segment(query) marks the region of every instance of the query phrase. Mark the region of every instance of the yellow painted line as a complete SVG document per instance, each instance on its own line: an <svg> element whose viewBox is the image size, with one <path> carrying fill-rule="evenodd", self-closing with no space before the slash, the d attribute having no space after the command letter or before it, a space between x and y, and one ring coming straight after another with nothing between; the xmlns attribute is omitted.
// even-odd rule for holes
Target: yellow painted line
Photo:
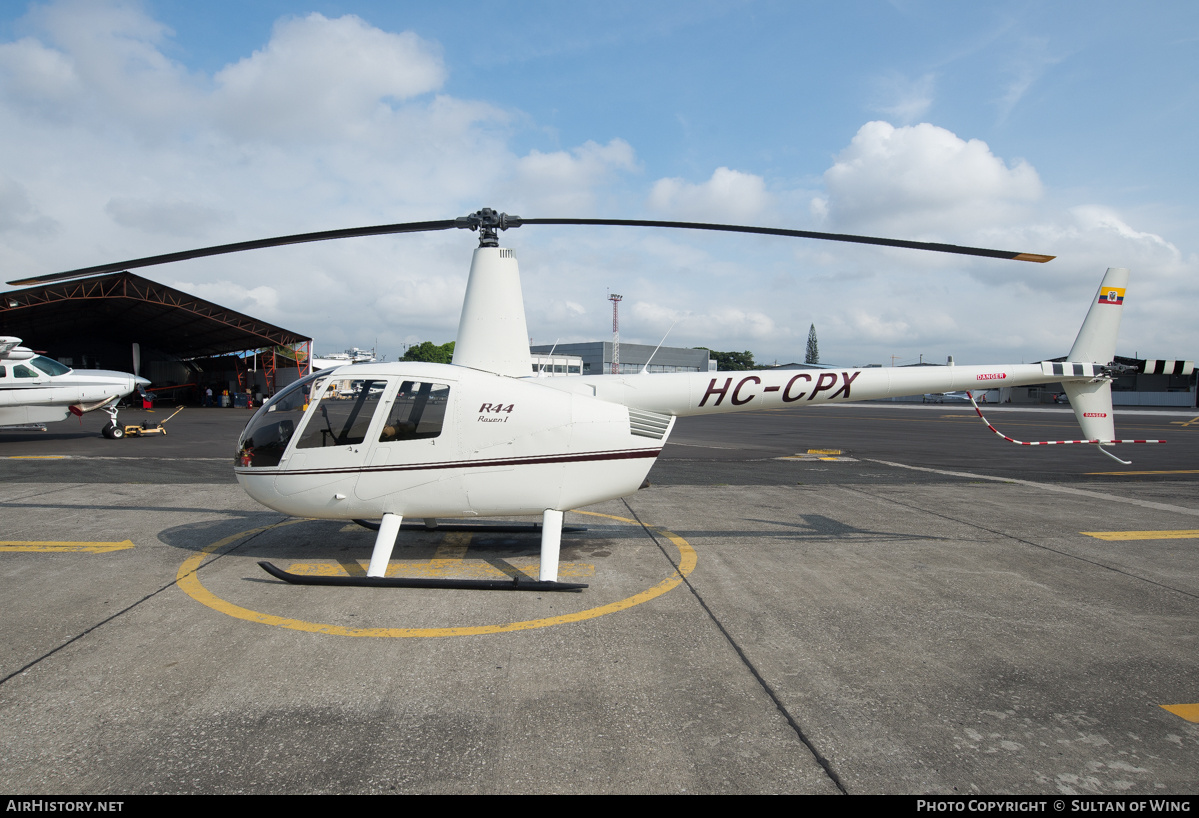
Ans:
<svg viewBox="0 0 1199 818"><path fill-rule="evenodd" d="M642 592L612 603L568 614L538 619L491 625L433 628L356 628L311 622L254 611L224 600L206 589L198 578L198 570L208 556L247 537L270 529L310 521L298 519L275 525L247 530L221 539L185 560L177 571L176 582L181 589L195 600L221 613L248 621L305 632L354 637L412 638L478 635L529 630L588 620L634 607L664 594L676 587L695 569L697 553L685 539L663 528L648 526L671 541L679 551L679 567L674 574ZM578 514L601 517L640 526L636 520L594 512L572 511Z"/></svg>
<svg viewBox="0 0 1199 818"><path fill-rule="evenodd" d="M1165 470L1161 471L1127 471L1105 472L1098 472L1086 473L1088 476L1093 475L1107 476L1130 475L1176 474L1199 474L1199 470Z"/></svg>
<svg viewBox="0 0 1199 818"><path fill-rule="evenodd" d="M841 455L843 450L836 449L808 449L806 454L813 455Z"/></svg>
<svg viewBox="0 0 1199 818"><path fill-rule="evenodd" d="M450 532L445 535L429 563L427 564L434 574L444 569L461 565L467 550L472 536L472 532ZM391 569L385 573L392 574Z"/></svg>
<svg viewBox="0 0 1199 818"><path fill-rule="evenodd" d="M1161 705L1162 708L1190 722L1199 723L1199 704L1179 704L1175 705Z"/></svg>
<svg viewBox="0 0 1199 818"><path fill-rule="evenodd" d="M1195 417L1187 421L1172 421L1170 425L1179 425L1184 427L1188 427L1195 424L1199 423L1199 417Z"/></svg>
<svg viewBox="0 0 1199 818"><path fill-rule="evenodd" d="M2 459L24 459L47 460L67 459L67 456L59 455L45 455L41 456L6 456Z"/></svg>
<svg viewBox="0 0 1199 818"><path fill-rule="evenodd" d="M1082 534L1096 538L1109 541L1155 540L1164 539L1199 539L1199 530L1163 530L1161 531L1127 531L1105 532L1079 532Z"/></svg>
<svg viewBox="0 0 1199 818"><path fill-rule="evenodd" d="M135 547L133 542L129 540L118 542L55 541L0 541L0 551L11 551L57 553L105 553L129 549Z"/></svg>

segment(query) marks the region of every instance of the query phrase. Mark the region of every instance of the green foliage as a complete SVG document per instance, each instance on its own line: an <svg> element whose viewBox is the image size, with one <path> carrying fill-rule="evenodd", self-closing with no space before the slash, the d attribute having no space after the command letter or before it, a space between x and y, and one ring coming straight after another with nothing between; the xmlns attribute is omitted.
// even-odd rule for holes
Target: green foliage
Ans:
<svg viewBox="0 0 1199 818"><path fill-rule="evenodd" d="M819 352L816 331L812 323L807 341L807 346L805 358L805 363L810 364L819 364Z"/></svg>
<svg viewBox="0 0 1199 818"><path fill-rule="evenodd" d="M756 368L753 355L751 351L735 352L722 352L703 347L696 347L696 349L706 349L717 363L718 371L727 371L748 370Z"/></svg>
<svg viewBox="0 0 1199 818"><path fill-rule="evenodd" d="M439 363L449 364L452 360L455 342L449 342L439 346L427 341L408 348L400 361Z"/></svg>

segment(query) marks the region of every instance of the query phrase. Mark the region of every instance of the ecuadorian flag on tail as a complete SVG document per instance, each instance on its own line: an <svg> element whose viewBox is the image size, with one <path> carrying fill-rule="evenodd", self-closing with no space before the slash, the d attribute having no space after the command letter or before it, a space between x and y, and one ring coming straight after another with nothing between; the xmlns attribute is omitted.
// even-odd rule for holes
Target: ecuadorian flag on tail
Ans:
<svg viewBox="0 0 1199 818"><path fill-rule="evenodd" d="M1098 301L1099 304L1105 304L1122 305L1125 294L1125 288L1105 287L1100 290Z"/></svg>

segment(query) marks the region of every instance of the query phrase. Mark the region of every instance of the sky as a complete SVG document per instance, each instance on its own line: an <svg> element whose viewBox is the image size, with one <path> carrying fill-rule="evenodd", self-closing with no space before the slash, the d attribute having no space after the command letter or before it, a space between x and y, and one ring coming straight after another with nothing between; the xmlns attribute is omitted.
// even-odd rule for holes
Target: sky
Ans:
<svg viewBox="0 0 1199 818"><path fill-rule="evenodd" d="M1057 255L1048 265L780 238L625 228L528 226L502 235L520 263L530 336L539 345L611 338L610 292L621 293L621 340L656 344L673 324L667 344L753 352L760 363L802 361L810 325L816 326L822 362L849 366L934 361L1005 364L1066 354L1107 266L1131 267L1119 354L1192 359L1199 355L1198 275L1199 4L1191 2L812 2L490 3L65 1L0 4L0 270L3 281L158 253L308 231L451 218L488 207L529 218L574 217L692 220L886 236ZM194 260L138 273L314 338L318 354L372 345L393 361L409 343L453 341L475 239L463 230L310 244Z"/></svg>

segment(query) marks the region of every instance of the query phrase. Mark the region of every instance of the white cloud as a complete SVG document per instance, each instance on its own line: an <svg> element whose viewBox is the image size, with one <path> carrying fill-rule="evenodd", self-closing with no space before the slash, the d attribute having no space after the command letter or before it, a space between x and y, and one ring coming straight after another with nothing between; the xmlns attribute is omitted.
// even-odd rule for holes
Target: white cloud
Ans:
<svg viewBox="0 0 1199 818"><path fill-rule="evenodd" d="M193 202L181 200L151 200L124 197L111 199L104 208L117 224L153 233L184 237L200 237L206 235L211 228L228 223L233 219L227 212Z"/></svg>
<svg viewBox="0 0 1199 818"><path fill-rule="evenodd" d="M172 286L204 299L253 316L269 317L268 320L274 320L280 301L280 293L275 287L261 286L248 288L238 284L223 280L212 282L173 282Z"/></svg>
<svg viewBox="0 0 1199 818"><path fill-rule="evenodd" d="M876 102L872 107L890 118L906 124L915 122L926 116L932 105L936 80L935 73L926 73L915 80L894 71L875 80L875 90Z"/></svg>
<svg viewBox="0 0 1199 818"><path fill-rule="evenodd" d="M11 83L9 89L13 96L51 119L64 119L80 124L93 124L97 117L118 117L147 137L192 121L197 89L185 68L164 55L159 47L172 32L131 4L65 0L32 8L26 20L43 31L46 42L28 38L3 46L4 54L0 61Z"/></svg>
<svg viewBox="0 0 1199 818"><path fill-rule="evenodd" d="M825 229L1057 255L1046 265L863 247L833 253L825 244L800 245L792 252L805 270L799 303L789 320L777 306L766 310L780 326L806 326L806 313L814 315L824 356L828 361L888 363L893 354L901 360L940 360L952 353L962 363L1045 358L1067 351L1106 267L1129 266L1133 273L1121 331L1122 355L1153 348L1159 355L1184 355L1198 340L1177 294L1199 275L1199 259L1185 256L1164 236L1111 206L1061 201L1062 193L1046 196L1035 169L1025 162L997 157L983 141L965 139L929 123L905 128L876 122L865 124L824 175L826 190L810 198L810 213Z"/></svg>
<svg viewBox="0 0 1199 818"><path fill-rule="evenodd" d="M57 229L57 224L51 219L38 212L31 202L27 192L21 184L0 172L0 232L19 230L41 235L49 235Z"/></svg>
<svg viewBox="0 0 1199 818"><path fill-rule="evenodd" d="M1048 69L1060 62L1063 58L1049 55L1049 39L1041 37L1025 37L1020 42L1010 66L1011 79L1007 84L1003 95L998 102L1000 122L1004 122L1029 91L1042 77Z"/></svg>
<svg viewBox="0 0 1199 818"><path fill-rule="evenodd" d="M1026 213L1026 206L1042 197L1041 183L1034 168L1020 159L1010 166L992 153L986 143L978 139L964 140L949 131L927 123L897 128L883 121L866 122L824 175L829 221L841 228L892 230L906 235L990 227L1011 222Z"/></svg>
<svg viewBox="0 0 1199 818"><path fill-rule="evenodd" d="M33 38L25 38L16 42L0 44L0 74L3 78L0 87L6 97L36 109L48 105L58 105L67 100L73 100L81 94L83 87L72 60L60 51L48 47Z"/></svg>
<svg viewBox="0 0 1199 818"><path fill-rule="evenodd" d="M770 207L772 200L763 178L724 167L718 167L708 181L700 184L691 184L680 178L660 178L652 188L648 202L652 209L682 220L745 223L751 223Z"/></svg>
<svg viewBox="0 0 1199 818"><path fill-rule="evenodd" d="M169 59L171 32L132 4L67 1L37 8L25 21L30 37L0 45L0 260L8 279L213 244L349 226L446 218L495 202L517 213L520 201L554 210L590 208L598 193L638 168L634 149L619 138L519 156L508 145L517 126L528 127L519 111L440 92L447 73L439 45L413 33L383 31L356 17L329 19L316 15L280 21L262 47L208 76ZM415 335L440 342L454 338L472 246L471 237L457 232L357 239L208 258L144 270L142 274L300 332L314 334L335 349L378 342L384 351ZM580 314L569 284L555 278L530 293L560 299L551 315L568 323ZM539 239L527 230L517 246L531 250Z"/></svg>
<svg viewBox="0 0 1199 818"><path fill-rule="evenodd" d="M505 200L514 200L514 207L525 209L534 208L556 216L595 215L586 211L594 205L594 191L620 171L629 172L637 169L634 149L626 141L616 138L603 145L590 141L572 150L544 153L534 149L517 161Z"/></svg>
<svg viewBox="0 0 1199 818"><path fill-rule="evenodd" d="M242 136L304 137L344 134L369 126L378 114L389 114L396 103L440 89L446 75L439 48L411 32L393 33L374 28L353 14L332 20L314 12L306 17L285 19L277 23L266 47L216 73L213 100L217 118L229 132Z"/></svg>
<svg viewBox="0 0 1199 818"><path fill-rule="evenodd" d="M705 346L722 345L741 348L752 342L766 342L777 343L783 336L793 334L780 327L772 316L761 310L746 309L734 306L718 307L708 304L703 311L695 312L648 301L636 301L631 304L628 313L632 319L630 330L634 327L640 343L657 344L664 333L671 332L666 344L679 343L679 338L700 338Z"/></svg>

